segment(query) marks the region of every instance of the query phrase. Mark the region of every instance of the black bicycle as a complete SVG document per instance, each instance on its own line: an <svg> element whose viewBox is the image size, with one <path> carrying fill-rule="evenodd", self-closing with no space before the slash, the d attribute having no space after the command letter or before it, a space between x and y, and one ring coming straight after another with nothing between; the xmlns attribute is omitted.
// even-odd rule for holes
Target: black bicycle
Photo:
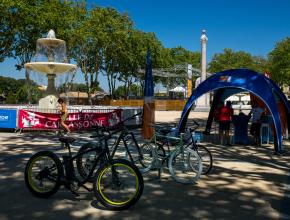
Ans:
<svg viewBox="0 0 290 220"><path fill-rule="evenodd" d="M111 153L111 158L119 157L120 155L116 155L120 152L117 150L121 149L122 153L121 157L123 157L131 162L138 167L141 173L145 173L151 169L153 159L154 147L151 143L147 143L147 142L140 146L137 141L133 132L129 130L125 123L125 122L130 120L141 114L140 112L120 122L117 126L109 128L107 127L95 127L96 134L95 137L100 138L104 136L111 137L108 140ZM92 165L96 159L96 155L92 152L88 152L82 156L77 159L77 166L80 173L82 177L86 178L88 174L92 168ZM81 147L78 152L79 153L86 151L89 149L94 148L94 143L89 143L82 146Z"/></svg>
<svg viewBox="0 0 290 220"><path fill-rule="evenodd" d="M127 160L121 159L113 159L110 154L107 141L111 136L100 138L98 144L94 148L90 148L73 156L71 151L70 144L76 140L68 136L59 138L60 142L64 143L64 145L68 150L68 155L62 156L62 160L54 153L50 151L41 151L33 155L28 161L25 170L25 183L31 193L37 197L48 197L57 192L61 185L63 185L72 192L77 195L77 191L81 186L89 192L93 191L98 200L106 207L111 210L121 210L126 209L135 204L140 198L143 192L144 185L143 178L137 167ZM76 160L89 152L93 152L97 156L86 178L83 178L78 175L74 166ZM83 185L92 179L94 173L93 183L93 189ZM94 171L96 167L98 168L95 174Z"/></svg>

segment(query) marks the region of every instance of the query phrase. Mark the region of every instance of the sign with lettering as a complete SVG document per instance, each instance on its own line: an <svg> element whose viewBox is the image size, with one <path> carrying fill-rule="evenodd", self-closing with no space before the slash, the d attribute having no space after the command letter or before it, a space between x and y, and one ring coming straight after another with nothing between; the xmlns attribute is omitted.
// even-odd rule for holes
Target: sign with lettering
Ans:
<svg viewBox="0 0 290 220"><path fill-rule="evenodd" d="M0 128L16 128L16 120L17 110L15 109L0 109Z"/></svg>
<svg viewBox="0 0 290 220"><path fill-rule="evenodd" d="M68 117L65 122L72 131L77 130L85 130L89 129L93 126L113 126L117 124L121 121L121 114L122 110L118 109L111 112L105 113L98 113L94 112L84 113L70 113ZM38 130L45 129L56 129L60 128L60 114L44 113L25 110L19 110L19 114L18 127L21 128L27 128L40 129Z"/></svg>

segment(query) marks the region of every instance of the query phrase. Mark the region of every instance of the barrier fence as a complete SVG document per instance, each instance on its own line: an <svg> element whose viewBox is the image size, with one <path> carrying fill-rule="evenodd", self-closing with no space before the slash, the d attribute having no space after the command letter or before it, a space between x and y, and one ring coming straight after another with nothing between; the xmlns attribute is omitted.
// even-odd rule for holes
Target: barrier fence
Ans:
<svg viewBox="0 0 290 220"><path fill-rule="evenodd" d="M58 109L42 109L37 106L0 106L0 129L13 129L20 132L27 131L57 131L61 129L60 122L60 114ZM118 107L109 108L101 107L92 108L88 108L88 106L75 106L68 109L69 115L65 123L67 124L72 131L77 131L77 132L91 129L91 127L95 125L104 126L113 126L120 121L137 113L143 109L137 108L129 108L123 107L122 109ZM132 124L140 124L140 121L137 117L136 120L129 122Z"/></svg>
<svg viewBox="0 0 290 220"><path fill-rule="evenodd" d="M160 111L158 110L165 111L179 111L183 110L187 100L163 100L157 99L159 100L155 100L155 110ZM132 106L139 107L143 106L144 102L144 100L110 100L108 101L100 102L100 104L114 106Z"/></svg>

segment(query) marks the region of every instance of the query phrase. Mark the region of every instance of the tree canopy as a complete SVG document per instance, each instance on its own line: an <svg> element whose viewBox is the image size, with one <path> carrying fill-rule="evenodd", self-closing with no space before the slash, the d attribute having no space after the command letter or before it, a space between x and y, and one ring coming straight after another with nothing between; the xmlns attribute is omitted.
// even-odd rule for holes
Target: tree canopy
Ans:
<svg viewBox="0 0 290 220"><path fill-rule="evenodd" d="M209 64L209 72L216 73L214 72L219 72L225 70L239 68L246 68L261 72L266 71L261 69L265 66L265 64L266 60L261 57L257 57L253 56L249 53L242 51L240 51L236 52L231 49L227 48L222 51L224 52L219 54L215 54Z"/></svg>
<svg viewBox="0 0 290 220"><path fill-rule="evenodd" d="M27 95L27 84L26 84L24 79L19 79L17 80L10 77L4 77L0 76L0 90L3 96L7 97L6 102L6 103L11 104L19 103L23 103L27 104L29 101ZM32 93L31 100L32 103L37 103L40 97L41 97L41 93L39 89L37 84L31 81L30 83L31 87L31 89L30 87Z"/></svg>
<svg viewBox="0 0 290 220"><path fill-rule="evenodd" d="M153 68L165 68L172 67L178 64L192 64L194 68L200 68L200 62L201 56L199 52L190 51L180 46L173 48L165 48L161 42L154 33L141 31L137 29L128 14L119 12L115 9L96 6L88 8L85 0L0 0L0 11L1 15L0 26L0 63L10 56L18 60L16 69L22 69L25 63L29 62L34 58L37 39L45 36L50 29L55 30L57 37L66 41L68 60L77 63L84 77L86 91L89 95L100 88L99 75L103 74L106 76L110 94L116 96L121 91L126 98L136 90L133 85L137 83L142 91L144 83L144 74L139 73L140 68L145 69L147 51L151 50ZM287 38L276 44L274 50L270 52L268 58L253 55L243 51L237 51L227 48L221 53L215 54L209 64L208 70L212 73L233 68L248 68L259 72L270 71L273 78L279 85L290 82L289 58L290 54L289 38ZM186 78L180 77L169 79L154 77L155 82L171 87L186 84ZM28 72L26 72L26 87L21 90L30 99L31 94L36 92L28 90L33 87ZM123 82L122 89L116 89L117 81ZM175 74L185 74L179 71Z"/></svg>
<svg viewBox="0 0 290 220"><path fill-rule="evenodd" d="M271 77L278 85L282 86L283 84L290 85L290 37L287 37L287 38L281 41L276 44L274 49L269 54L269 62L268 66Z"/></svg>

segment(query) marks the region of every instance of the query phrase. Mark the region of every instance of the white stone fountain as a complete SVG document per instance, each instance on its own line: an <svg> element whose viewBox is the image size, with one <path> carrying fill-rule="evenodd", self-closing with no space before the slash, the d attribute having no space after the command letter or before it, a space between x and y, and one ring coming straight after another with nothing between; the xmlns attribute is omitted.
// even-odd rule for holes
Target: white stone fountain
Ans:
<svg viewBox="0 0 290 220"><path fill-rule="evenodd" d="M57 100L58 94L55 87L55 79L59 74L63 74L69 72L75 72L77 68L77 65L67 63L66 50L66 46L65 41L56 38L54 30L50 30L48 33L46 38L41 38L37 40L36 45L36 56L35 62L26 63L24 66L29 71L31 70L46 75L48 79L47 89L46 89L44 98L40 99L39 104L40 109L53 109L57 107Z"/></svg>

